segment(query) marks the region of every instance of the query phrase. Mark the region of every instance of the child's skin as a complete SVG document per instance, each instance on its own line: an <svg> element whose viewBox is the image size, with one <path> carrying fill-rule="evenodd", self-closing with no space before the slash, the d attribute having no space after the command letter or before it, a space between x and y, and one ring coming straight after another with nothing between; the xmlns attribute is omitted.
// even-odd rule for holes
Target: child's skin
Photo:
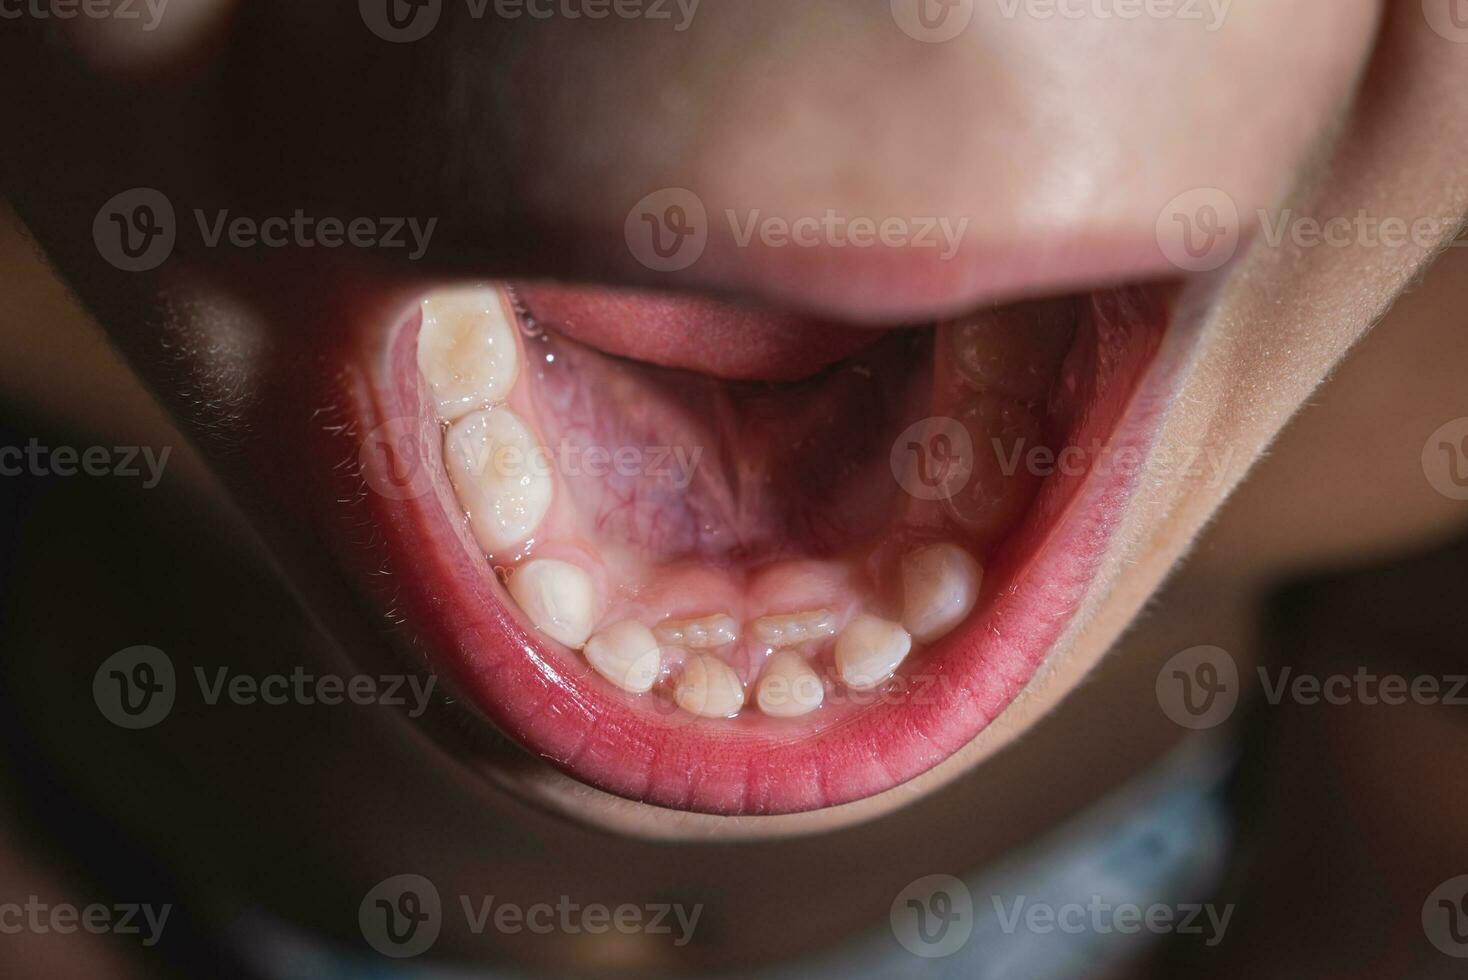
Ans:
<svg viewBox="0 0 1468 980"><path fill-rule="evenodd" d="M1240 477L1430 261L1468 210L1468 47L1432 30L1419 3L1238 3L1219 31L1168 20L1006 18L980 2L970 30L948 44L920 45L894 31L887 13L817 7L746 3L738 11L705 9L684 34L623 24L599 33L562 21L446 24L435 55L458 51L469 86L508 86L464 117L430 72L410 86L378 82L356 59L387 56L325 20L276 29L267 11L234 24L225 5L201 5L175 49L122 48L80 20L66 30L86 59L68 64L11 35L0 40L0 77L24 95L4 107L9 143L1 172L19 216L180 426L215 446L241 436L250 419L217 410L239 401L253 346L296 326L251 319L268 281L225 292L207 270L182 264L166 277L118 278L90 246L90 214L118 188L177 179L204 196L225 182L275 201L332 201L338 213L402 213L402 174L413 172L416 213L454 214L452 233L476 275L539 273L641 283L646 271L604 258L630 202L652 187L698 185L711 207L966 214L987 233L985 273L958 282L913 276L888 289L863 291L873 271L850 261L813 276L740 258L704 265L678 284L854 317L904 320L1004 297L1177 272L1144 252L1165 202L1195 187L1223 188L1244 214L1433 218L1444 239L1393 247L1361 238L1339 247L1263 243L1222 273L1164 445L1227 450ZM1159 482L1128 505L1129 537L1114 543L1085 628L1055 655L1048 681L915 787L943 791L917 802L910 786L843 809L765 821L673 814L597 797L580 802L581 828L551 821L505 794L422 776L435 762L396 742L381 763L418 772L413 808L371 808L371 790L345 771L335 791L285 792L280 772L261 764L218 775L278 803L240 850L267 855L272 827L354 825L365 842L414 837L422 812L439 814L432 840L408 849L449 894L482 894L536 877L511 859L523 834L553 841L567 892L593 892L615 867L632 863L623 890L691 889L729 872L731 858L709 849L670 851L669 839L750 836L761 842L732 860L761 885L729 889L714 915L741 924L722 944L698 947L677 965L707 965L750 953L745 935L768 936L792 904L819 909L806 933L754 955L774 958L832 941L867 922L910 877L915 852L878 842L963 836L937 863L960 870L979 866L1021 841L1011 828L1044 827L1142 767L1178 734L1165 728L1130 742L1109 730L1110 707L1150 703L1154 650L1220 642L1246 658L1253 594L1277 573L1414 545L1461 526L1463 511L1423 482L1417 454L1436 425L1459 415L1463 251L1454 249L1363 345L1226 509L1233 483L1202 471ZM106 405L79 411L60 385L37 385L49 338L8 330L0 381L40 415L92 427L155 424ZM317 898L379 875L380 851L332 853ZM385 733L320 733L303 717L297 734L330 758L385 751ZM1187 571L1128 641L1116 642L1211 519L1218 518ZM109 72L126 108L77 97L61 116L39 93L88 89L90 71ZM228 38L255 53L218 76L208 66L225 55L199 38ZM326 898L292 912L317 924L351 921ZM482 152L511 128L530 161ZM515 948L534 961L565 966L569 952L542 944ZM310 645L302 632L254 637L267 650ZM175 786L179 805L210 815L210 794ZM1135 671L1113 665L1061 707L1109 651ZM489 54L525 46L521 77ZM654 98L667 78L684 80L685 103ZM266 134L299 152L253 159ZM257 886L273 896L301 883L269 875ZM403 140L359 136L369 118ZM426 147L461 166L425 170ZM213 496L216 484L201 477L189 492ZM330 92L331 113L306 110ZM482 939L457 951L489 956ZM510 215L482 203L512 199ZM275 61L282 44L304 57Z"/></svg>

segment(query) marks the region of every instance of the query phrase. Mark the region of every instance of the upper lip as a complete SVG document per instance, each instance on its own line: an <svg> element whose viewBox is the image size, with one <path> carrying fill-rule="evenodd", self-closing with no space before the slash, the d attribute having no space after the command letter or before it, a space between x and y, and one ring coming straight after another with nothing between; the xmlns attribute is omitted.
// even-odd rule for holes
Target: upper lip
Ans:
<svg viewBox="0 0 1468 980"><path fill-rule="evenodd" d="M920 685L912 684L897 698L881 698L849 723L815 736L815 745L768 738L711 740L699 726L651 725L614 703L600 687L572 674L504 607L478 557L463 547L434 488L418 495L377 492L364 482L364 465L406 432L402 420L416 417L416 387L406 386L385 326L400 320L411 296L400 288L352 289L324 289L334 328L304 333L278 353L286 363L316 365L303 385L283 386L266 417L285 429L275 432L276 467L282 440L294 445L293 458L308 468L303 495L297 470L292 505L350 574L349 591L366 597L377 618L342 615L332 621L359 660L402 656L446 674L447 685L520 745L581 779L616 794L659 805L714 813L771 814L827 807L873 795L924 772L969 741L1004 709L1044 661L1085 597L1127 504L1135 474L1125 471L1093 472L1072 487L1053 480L1032 512L1047 511L1046 520L1028 519L1023 560L995 572L1012 585L990 602L979 620L936 647ZM1159 427L1169 359L1120 366L1117 396L1090 423L1113 443L1145 453ZM296 556L321 566L323 554L304 555L297 540ZM393 642L383 643L383 620L392 626Z"/></svg>

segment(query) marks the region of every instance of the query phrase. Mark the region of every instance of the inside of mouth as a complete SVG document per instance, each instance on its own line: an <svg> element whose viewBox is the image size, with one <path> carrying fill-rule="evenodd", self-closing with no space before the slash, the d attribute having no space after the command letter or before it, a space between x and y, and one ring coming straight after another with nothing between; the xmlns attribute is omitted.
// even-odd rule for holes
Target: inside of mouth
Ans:
<svg viewBox="0 0 1468 980"><path fill-rule="evenodd" d="M530 634L629 708L663 721L723 730L778 726L795 737L839 723L907 682L971 624L1014 560L1018 533L1045 480L1081 474L1088 464L1085 448L1072 444L1117 340L1106 336L1131 321L1106 315L1107 296L1076 296L990 308L951 321L881 330L831 327L717 306L563 288L486 285L441 290L425 298L413 322L421 398L437 417L444 470L467 545L481 551Z"/></svg>

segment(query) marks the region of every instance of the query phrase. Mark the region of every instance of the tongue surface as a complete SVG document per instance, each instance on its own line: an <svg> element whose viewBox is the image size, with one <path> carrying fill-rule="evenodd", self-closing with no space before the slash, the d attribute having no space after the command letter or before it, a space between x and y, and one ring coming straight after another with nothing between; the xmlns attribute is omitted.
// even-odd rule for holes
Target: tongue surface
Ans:
<svg viewBox="0 0 1468 980"><path fill-rule="evenodd" d="M514 291L523 314L537 324L600 351L667 367L684 368L723 379L785 381L808 377L874 344L884 331L767 311L734 307L705 298L549 285L520 285Z"/></svg>
<svg viewBox="0 0 1468 980"><path fill-rule="evenodd" d="M892 523L900 502L886 452L904 424L930 400L932 349L929 333L893 331L855 357L799 382L733 382L614 358L549 333L533 340L540 353L533 392L546 441L558 458L567 491L597 539L657 561L695 558L722 564L829 555L876 536Z"/></svg>

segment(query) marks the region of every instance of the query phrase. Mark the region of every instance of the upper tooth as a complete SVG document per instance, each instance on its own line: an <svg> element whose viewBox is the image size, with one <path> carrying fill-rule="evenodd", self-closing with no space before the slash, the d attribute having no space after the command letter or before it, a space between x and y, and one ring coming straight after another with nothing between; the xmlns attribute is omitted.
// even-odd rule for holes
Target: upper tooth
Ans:
<svg viewBox="0 0 1468 980"><path fill-rule="evenodd" d="M579 649L586 643L597 615L597 602L591 578L584 570L567 562L549 559L536 559L528 562L515 571L509 579L508 590L518 605L538 629L559 642L574 649Z"/></svg>
<svg viewBox="0 0 1468 980"><path fill-rule="evenodd" d="M422 321L418 337L417 364L434 395L438 417L451 422L470 412L505 400L514 383L519 365L516 338L498 288L477 287L434 293L421 303Z"/></svg>
<svg viewBox="0 0 1468 980"><path fill-rule="evenodd" d="M683 647L691 649L704 649L722 646L737 641L739 634L738 622L726 614L715 614L697 619L683 620L668 619L658 624L654 631L658 639L666 645Z"/></svg>
<svg viewBox="0 0 1468 980"><path fill-rule="evenodd" d="M832 635L836 633L835 616L829 609L820 609L800 612L765 616L755 619L751 624L751 630L757 641L764 646L776 648L795 645L809 640Z"/></svg>
<svg viewBox="0 0 1468 980"><path fill-rule="evenodd" d="M683 710L705 717L732 717L738 714L744 703L744 691L741 681L733 669L715 656L708 654L697 654L686 662L675 690L675 701Z"/></svg>
<svg viewBox="0 0 1468 980"><path fill-rule="evenodd" d="M861 614L844 628L836 641L835 652L836 665L843 681L853 689L862 690L876 687L892 675L911 649L911 637L899 624L868 614Z"/></svg>
<svg viewBox="0 0 1468 980"><path fill-rule="evenodd" d="M757 704L765 714L776 717L796 717L806 714L820 706L824 697L824 686L816 673L799 654L792 651L782 651L772 656L758 685L756 696Z"/></svg>
<svg viewBox="0 0 1468 980"><path fill-rule="evenodd" d="M551 505L552 479L537 441L517 415L503 406L468 414L451 427L445 439L444 461L458 500L469 517L470 528L482 548L489 553L502 552L527 540L533 533Z"/></svg>
<svg viewBox="0 0 1468 980"><path fill-rule="evenodd" d="M904 599L903 626L919 642L930 642L948 633L965 619L976 603L984 570L968 552L952 543L938 543L921 548L907 555L901 565Z"/></svg>
<svg viewBox="0 0 1468 980"><path fill-rule="evenodd" d="M650 630L636 620L624 620L604 629L590 638L585 647L585 656L596 671L616 686L634 693L643 693L651 689L658 679L661 668L661 656L658 642Z"/></svg>

